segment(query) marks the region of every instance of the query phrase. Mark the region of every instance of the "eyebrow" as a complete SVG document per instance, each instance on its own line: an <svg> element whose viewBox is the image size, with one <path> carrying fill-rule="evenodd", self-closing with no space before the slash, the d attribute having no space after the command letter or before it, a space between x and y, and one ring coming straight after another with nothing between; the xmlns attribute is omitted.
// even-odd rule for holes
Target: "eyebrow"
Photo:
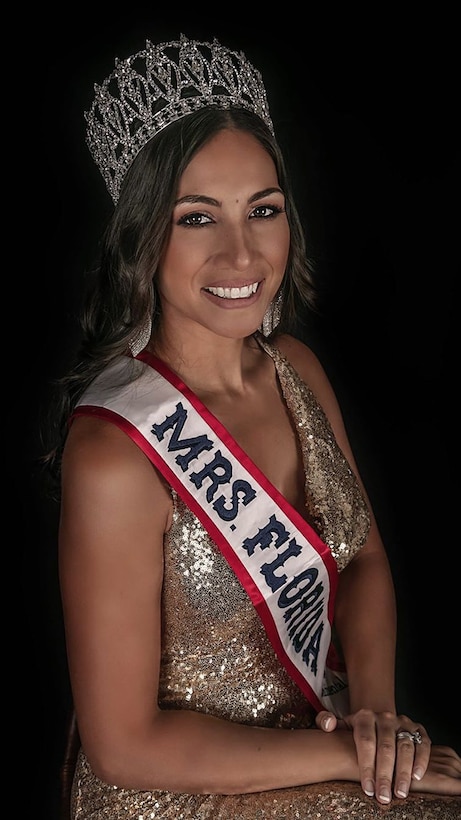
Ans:
<svg viewBox="0 0 461 820"><path fill-rule="evenodd" d="M198 194L194 195L192 194L181 197L174 202L175 206L187 203L191 204L200 203L212 206L220 207L222 203L217 199L203 195ZM249 199L248 202L249 204L275 193L284 195L282 189L278 187L270 187L254 193Z"/></svg>

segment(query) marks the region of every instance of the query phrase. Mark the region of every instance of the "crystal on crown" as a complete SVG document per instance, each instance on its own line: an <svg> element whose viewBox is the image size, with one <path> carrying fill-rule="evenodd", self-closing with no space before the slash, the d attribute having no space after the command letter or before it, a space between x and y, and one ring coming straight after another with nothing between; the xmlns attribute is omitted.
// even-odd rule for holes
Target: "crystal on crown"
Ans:
<svg viewBox="0 0 461 820"><path fill-rule="evenodd" d="M95 98L90 110L84 114L87 124L87 143L94 160L99 168L114 202L118 200L121 184L128 168L143 146L156 134L171 123L199 109L213 105L222 108L233 106L242 107L257 113L273 132L266 94L261 75L250 63L242 52L236 52L220 45L215 38L212 43L194 41L180 34L180 41L155 44L147 40L145 49L124 60L115 59L115 69L100 86L94 84Z"/></svg>

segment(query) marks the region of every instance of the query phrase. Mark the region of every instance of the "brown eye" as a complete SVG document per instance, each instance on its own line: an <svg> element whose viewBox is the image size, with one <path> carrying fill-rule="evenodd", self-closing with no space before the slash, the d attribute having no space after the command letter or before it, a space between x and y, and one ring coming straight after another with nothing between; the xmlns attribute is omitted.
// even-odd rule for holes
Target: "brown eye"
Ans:
<svg viewBox="0 0 461 820"><path fill-rule="evenodd" d="M177 221L177 225L183 225L189 227L200 227L204 225L208 224L212 222L211 218L207 215L200 212L193 212L183 216Z"/></svg>
<svg viewBox="0 0 461 820"><path fill-rule="evenodd" d="M250 218L261 218L263 219L272 218L285 211L280 206L270 205L266 205L260 205L255 208L250 214Z"/></svg>

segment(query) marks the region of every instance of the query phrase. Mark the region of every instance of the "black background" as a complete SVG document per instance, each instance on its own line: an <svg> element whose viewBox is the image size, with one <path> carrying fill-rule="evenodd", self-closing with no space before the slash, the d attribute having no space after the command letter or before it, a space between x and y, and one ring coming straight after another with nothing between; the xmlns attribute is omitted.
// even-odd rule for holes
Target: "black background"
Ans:
<svg viewBox="0 0 461 820"><path fill-rule="evenodd" d="M244 52L264 74L275 130L285 151L303 223L322 284L322 315L301 324L299 334L317 350L337 391L362 474L366 482L391 561L399 605L398 688L399 708L425 724L435 741L461 746L456 668L459 651L459 459L457 455L459 298L457 292L460 269L459 74L455 19L440 5L418 17L374 6L372 15L334 12L289 14L289 7L269 11L268 4L254 8L232 6L218 14L196 3L193 10L172 10L171 15L135 10L133 22L112 6L71 13L66 21L41 15L22 22L17 45L17 107L11 148L19 173L11 195L15 236L10 320L17 319L6 343L13 369L12 400L7 403L11 434L15 541L20 545L22 586L18 606L24 627L18 646L21 673L28 695L22 697L19 718L24 721L24 739L33 738L31 800L51 820L57 815L58 782L69 696L57 576L56 544L57 508L47 497L37 460L41 452L40 419L48 398L50 381L65 372L77 334L76 320L84 270L89 266L99 234L111 209L110 198L86 148L83 112L92 102L93 85L111 72L115 55L122 58L142 48L147 37L157 42L179 36L213 38Z"/></svg>

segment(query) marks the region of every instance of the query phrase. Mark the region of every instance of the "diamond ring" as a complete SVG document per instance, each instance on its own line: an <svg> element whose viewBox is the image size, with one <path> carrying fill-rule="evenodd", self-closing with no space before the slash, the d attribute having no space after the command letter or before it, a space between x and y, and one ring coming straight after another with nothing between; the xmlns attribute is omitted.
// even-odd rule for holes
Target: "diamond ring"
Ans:
<svg viewBox="0 0 461 820"><path fill-rule="evenodd" d="M413 743L418 744L422 744L422 738L421 734L418 729L413 732L404 730L400 731L396 734L396 740L405 739L410 739Z"/></svg>

